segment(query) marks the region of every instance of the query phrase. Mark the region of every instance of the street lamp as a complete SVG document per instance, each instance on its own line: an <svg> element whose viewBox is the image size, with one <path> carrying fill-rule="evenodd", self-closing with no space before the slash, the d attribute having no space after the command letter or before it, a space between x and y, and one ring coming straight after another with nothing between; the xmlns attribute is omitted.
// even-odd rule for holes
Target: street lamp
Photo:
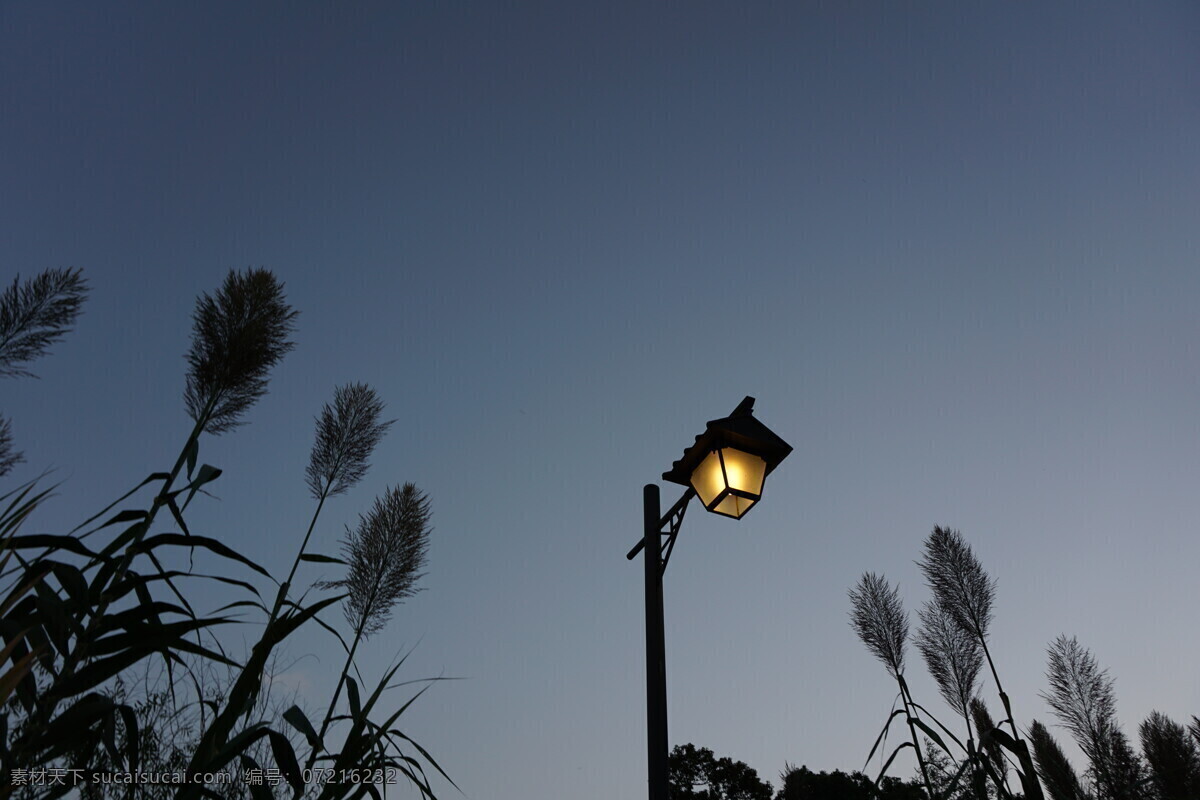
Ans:
<svg viewBox="0 0 1200 800"><path fill-rule="evenodd" d="M661 478L688 488L665 515L660 515L659 487L654 483L644 486L644 537L626 556L631 560L644 548L647 661L647 700L649 800L667 800L668 782L668 749L662 576L671 553L687 506L693 496L698 496L708 511L738 519L745 515L761 497L765 479L793 448L753 416L754 398L747 396L728 417L707 422L705 430Z"/></svg>

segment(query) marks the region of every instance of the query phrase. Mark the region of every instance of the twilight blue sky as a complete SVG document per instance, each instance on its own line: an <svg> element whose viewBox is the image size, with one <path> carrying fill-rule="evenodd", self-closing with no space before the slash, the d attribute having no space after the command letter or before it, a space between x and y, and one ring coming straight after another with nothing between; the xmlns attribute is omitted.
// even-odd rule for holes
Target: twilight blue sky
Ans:
<svg viewBox="0 0 1200 800"><path fill-rule="evenodd" d="M364 651L368 678L415 644L403 675L466 677L435 686L405 714L403 728L433 751L471 800L645 796L642 571L623 556L641 533L641 484L657 479L708 421L754 394L758 416L796 447L753 514L737 523L692 508L665 580L671 737L747 761L773 782L787 760L817 769L860 768L895 691L848 627L846 591L866 569L898 581L911 610L927 597L913 560L934 523L961 528L1000 585L993 648L1020 722L1051 718L1041 699L1047 642L1074 633L1113 673L1127 734L1154 708L1180 719L1200 711L1197 638L1200 280L1200 9L1183 2L1061 3L6 3L0 6L0 256L5 280L53 266L83 267L94 289L75 333L34 366L41 380L5 381L3 408L29 461L9 481L56 467L60 494L31 524L39 531L72 526L153 470L169 467L190 427L181 398L193 300L232 269L263 265L278 273L300 315L297 342L242 430L202 442L201 459L226 469L212 499L196 504L193 530L234 542L277 574L286 572L313 508L302 483L316 414L340 382L371 382L397 420L360 487L328 505L315 539L325 551L386 486L411 479L431 494L436 524L424 589ZM283 680L319 711L341 661L316 630L295 640ZM941 709L916 653L909 653L914 692Z"/></svg>

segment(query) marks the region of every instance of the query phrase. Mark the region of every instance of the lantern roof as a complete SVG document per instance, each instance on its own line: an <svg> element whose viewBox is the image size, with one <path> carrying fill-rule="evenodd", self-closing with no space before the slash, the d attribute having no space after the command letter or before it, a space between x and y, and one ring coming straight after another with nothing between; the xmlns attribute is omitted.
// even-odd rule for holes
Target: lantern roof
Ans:
<svg viewBox="0 0 1200 800"><path fill-rule="evenodd" d="M747 395L729 416L707 422L705 431L696 437L694 443L684 451L683 457L673 463L671 470L663 473L663 480L687 486L695 469L710 452L725 447L733 447L765 459L767 476L794 449L753 415L754 398Z"/></svg>

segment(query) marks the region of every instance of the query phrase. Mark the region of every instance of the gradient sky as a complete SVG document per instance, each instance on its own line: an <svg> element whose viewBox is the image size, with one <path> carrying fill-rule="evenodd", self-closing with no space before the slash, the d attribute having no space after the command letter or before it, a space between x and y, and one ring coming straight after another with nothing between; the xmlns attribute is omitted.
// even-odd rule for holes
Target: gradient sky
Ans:
<svg viewBox="0 0 1200 800"><path fill-rule="evenodd" d="M847 625L847 590L866 569L887 574L913 611L928 596L913 560L933 524L960 528L1000 586L992 646L1019 721L1052 720L1043 700L1046 644L1073 633L1111 670L1127 734L1154 708L1180 719L1200 711L1196 628L1200 451L1200 261L1200 8L1180 3L148 3L0 4L0 278L66 265L83 268L94 289L75 332L33 367L41 379L5 381L3 408L28 459L8 485L54 467L60 493L30 524L35 531L69 528L175 457L190 427L181 397L192 306L232 268L270 267L301 314L296 344L242 430L202 441L201 460L224 468L214 499L196 503L191 529L235 543L278 575L285 574L313 508L303 483L315 416L338 383L369 381L397 420L362 485L327 505L314 539L324 552L386 486L411 480L430 493L436 519L424 588L364 650L363 669L374 680L398 652L415 648L401 675L464 677L434 686L403 716L402 727L434 753L471 800L643 797L646 778L642 569L623 557L641 534L641 494L709 421L754 394L757 415L795 447L753 513L738 523L691 508L665 580L670 737L746 761L774 783L786 760L818 769L861 769L895 689ZM281 679L319 713L341 662L316 628L295 639ZM943 710L914 650L909 675L918 699Z"/></svg>

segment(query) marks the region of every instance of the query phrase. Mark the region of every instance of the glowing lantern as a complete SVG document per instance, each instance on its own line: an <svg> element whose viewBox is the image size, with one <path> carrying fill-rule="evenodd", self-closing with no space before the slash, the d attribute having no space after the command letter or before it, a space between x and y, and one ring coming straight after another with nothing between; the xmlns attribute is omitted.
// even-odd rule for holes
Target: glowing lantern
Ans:
<svg viewBox="0 0 1200 800"><path fill-rule="evenodd" d="M691 487L708 511L738 519L745 515L761 497L766 476L793 450L789 445L753 416L754 397L746 397L729 417L707 422L706 429L663 476L664 480Z"/></svg>

